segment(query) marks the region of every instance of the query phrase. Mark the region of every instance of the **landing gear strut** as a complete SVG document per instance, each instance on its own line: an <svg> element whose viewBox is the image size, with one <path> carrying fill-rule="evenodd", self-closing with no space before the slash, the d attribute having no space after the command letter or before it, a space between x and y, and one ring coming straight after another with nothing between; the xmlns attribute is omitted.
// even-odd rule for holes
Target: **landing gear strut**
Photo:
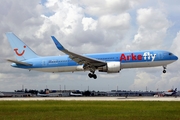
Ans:
<svg viewBox="0 0 180 120"><path fill-rule="evenodd" d="M163 70L164 68L163 73L166 73L166 66L163 66Z"/></svg>
<svg viewBox="0 0 180 120"><path fill-rule="evenodd" d="M93 78L96 79L97 77L97 75L93 73L90 73L88 74L89 78Z"/></svg>

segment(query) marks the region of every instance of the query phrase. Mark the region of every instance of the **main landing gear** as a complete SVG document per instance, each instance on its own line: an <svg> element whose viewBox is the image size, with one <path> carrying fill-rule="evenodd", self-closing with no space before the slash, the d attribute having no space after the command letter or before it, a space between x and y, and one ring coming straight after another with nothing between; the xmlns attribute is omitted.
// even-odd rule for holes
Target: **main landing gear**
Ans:
<svg viewBox="0 0 180 120"><path fill-rule="evenodd" d="M163 73L166 73L166 66L163 66L163 70L164 68Z"/></svg>
<svg viewBox="0 0 180 120"><path fill-rule="evenodd" d="M90 73L88 74L89 78L93 78L96 79L97 77L97 75L93 73Z"/></svg>

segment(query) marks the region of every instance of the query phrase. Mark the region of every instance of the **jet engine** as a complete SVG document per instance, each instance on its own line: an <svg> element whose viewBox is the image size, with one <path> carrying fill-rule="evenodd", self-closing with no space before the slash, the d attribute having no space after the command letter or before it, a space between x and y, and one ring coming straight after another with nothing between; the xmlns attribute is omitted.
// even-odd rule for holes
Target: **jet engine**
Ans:
<svg viewBox="0 0 180 120"><path fill-rule="evenodd" d="M121 69L121 63L119 62L107 62L107 65L102 67L100 67L98 68L99 72L103 72L112 73L118 73Z"/></svg>

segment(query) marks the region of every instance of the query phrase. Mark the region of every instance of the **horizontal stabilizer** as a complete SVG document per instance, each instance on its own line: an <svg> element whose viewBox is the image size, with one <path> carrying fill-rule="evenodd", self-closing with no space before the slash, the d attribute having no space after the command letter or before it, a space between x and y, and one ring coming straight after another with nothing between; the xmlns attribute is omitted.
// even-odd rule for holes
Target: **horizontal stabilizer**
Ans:
<svg viewBox="0 0 180 120"><path fill-rule="evenodd" d="M32 66L32 64L27 63L19 61L7 59L7 61L18 64L28 66Z"/></svg>

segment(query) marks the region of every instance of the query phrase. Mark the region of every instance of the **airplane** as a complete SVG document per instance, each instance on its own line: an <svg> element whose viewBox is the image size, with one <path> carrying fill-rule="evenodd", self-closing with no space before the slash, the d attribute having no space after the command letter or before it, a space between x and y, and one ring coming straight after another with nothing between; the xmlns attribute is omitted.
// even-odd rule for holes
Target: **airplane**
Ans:
<svg viewBox="0 0 180 120"><path fill-rule="evenodd" d="M49 94L45 94L37 93L37 96L40 97L49 97Z"/></svg>
<svg viewBox="0 0 180 120"><path fill-rule="evenodd" d="M88 75L90 79L91 78L97 79L97 76L95 73L95 71L110 73L118 73L123 69L132 68L153 67L162 66L163 68L163 73L166 73L166 69L168 64L175 62L179 58L170 52L162 50L149 50L141 51L123 52L105 53L83 54L83 55L73 52L70 51L63 47L59 41L53 36L51 36L52 39L56 46L60 51L65 53L67 55L55 56L47 56L43 57L38 55L29 47L17 37L14 33L10 32L9 32L7 33L6 34L7 38L15 54L17 60L7 59L7 61L12 62L11 66L16 68L20 68L29 70L29 71L33 70L45 72L50 72L54 73L61 72L65 72L86 71L90 71Z"/></svg>
<svg viewBox="0 0 180 120"><path fill-rule="evenodd" d="M75 91L77 92L70 92L70 96L82 96L82 93L79 91Z"/></svg>
<svg viewBox="0 0 180 120"><path fill-rule="evenodd" d="M59 97L63 95L60 93L47 93L41 94L43 93L37 93L37 96L40 97Z"/></svg>
<svg viewBox="0 0 180 120"><path fill-rule="evenodd" d="M163 96L176 96L177 90L177 88L173 89L175 90L172 89L162 93Z"/></svg>

